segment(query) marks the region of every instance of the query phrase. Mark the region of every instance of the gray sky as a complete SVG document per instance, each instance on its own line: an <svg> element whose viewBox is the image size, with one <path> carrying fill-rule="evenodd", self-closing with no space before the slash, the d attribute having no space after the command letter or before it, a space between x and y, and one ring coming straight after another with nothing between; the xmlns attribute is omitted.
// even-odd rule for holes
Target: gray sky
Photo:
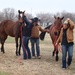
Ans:
<svg viewBox="0 0 75 75"><path fill-rule="evenodd" d="M64 10L68 12L75 12L75 0L0 0L0 11L1 11L5 8L14 8L17 12L18 9L23 10L24 10L28 13L32 13L30 14L35 15L37 13L41 13L39 12L45 13L49 12L47 13L53 13L62 12Z"/></svg>

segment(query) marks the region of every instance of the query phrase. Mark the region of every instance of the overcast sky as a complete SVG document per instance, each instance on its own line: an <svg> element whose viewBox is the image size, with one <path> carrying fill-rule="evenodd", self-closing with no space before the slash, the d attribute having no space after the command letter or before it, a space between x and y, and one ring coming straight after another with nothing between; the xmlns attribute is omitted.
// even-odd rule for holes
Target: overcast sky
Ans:
<svg viewBox="0 0 75 75"><path fill-rule="evenodd" d="M35 15L37 13L41 13L39 12L45 13L50 12L48 13L53 13L62 12L64 10L68 12L75 12L75 0L0 0L0 11L1 11L5 8L14 8L17 12L18 9L23 10L24 10L28 13L32 13L30 14Z"/></svg>

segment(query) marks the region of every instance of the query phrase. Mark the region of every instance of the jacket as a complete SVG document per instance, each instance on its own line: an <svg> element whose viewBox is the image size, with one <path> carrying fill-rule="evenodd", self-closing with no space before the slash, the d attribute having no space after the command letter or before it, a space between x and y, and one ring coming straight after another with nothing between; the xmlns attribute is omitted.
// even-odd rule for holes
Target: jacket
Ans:
<svg viewBox="0 0 75 75"><path fill-rule="evenodd" d="M27 25L23 27L22 30L22 36L30 37L31 35L32 25L31 21L30 23L25 15L23 18L23 19L26 24Z"/></svg>
<svg viewBox="0 0 75 75"><path fill-rule="evenodd" d="M75 23L74 25L73 21L69 20L68 21L70 25L66 32L67 37L67 41L68 43L73 42L74 39L73 32L74 27ZM62 43L63 32L63 28L61 28L60 34L56 42L57 43Z"/></svg>
<svg viewBox="0 0 75 75"><path fill-rule="evenodd" d="M32 29L31 36L31 38L39 38L39 31L43 32L47 32L47 30L46 29L42 29L40 25L34 25Z"/></svg>

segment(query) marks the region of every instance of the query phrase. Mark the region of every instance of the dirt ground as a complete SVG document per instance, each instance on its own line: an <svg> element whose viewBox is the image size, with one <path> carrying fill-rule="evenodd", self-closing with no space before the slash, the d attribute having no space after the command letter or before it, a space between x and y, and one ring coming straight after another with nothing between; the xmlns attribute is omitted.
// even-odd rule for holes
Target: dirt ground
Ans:
<svg viewBox="0 0 75 75"><path fill-rule="evenodd" d="M5 43L5 49L6 53L4 54L0 52L0 70L1 72L5 72L9 74L10 75L75 75L75 57L73 63L73 65L69 68L71 69L63 70L61 67L61 51L59 55L59 57L60 55L59 60L58 62L55 61L55 57L52 57L52 50L53 48L51 44L51 46L44 44L40 44L41 50L41 54L42 58L40 59L33 59L23 60L22 57L22 50L21 52L21 56L16 56L15 53L15 43Z"/></svg>

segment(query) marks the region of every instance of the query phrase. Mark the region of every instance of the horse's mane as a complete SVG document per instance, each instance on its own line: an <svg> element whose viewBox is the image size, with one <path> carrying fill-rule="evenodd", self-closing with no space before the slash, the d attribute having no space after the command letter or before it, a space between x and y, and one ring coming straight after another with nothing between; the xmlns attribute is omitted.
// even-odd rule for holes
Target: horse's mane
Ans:
<svg viewBox="0 0 75 75"><path fill-rule="evenodd" d="M41 32L40 35L40 39L43 40L44 40L46 32ZM43 29L49 29L52 25L53 24L49 25Z"/></svg>

